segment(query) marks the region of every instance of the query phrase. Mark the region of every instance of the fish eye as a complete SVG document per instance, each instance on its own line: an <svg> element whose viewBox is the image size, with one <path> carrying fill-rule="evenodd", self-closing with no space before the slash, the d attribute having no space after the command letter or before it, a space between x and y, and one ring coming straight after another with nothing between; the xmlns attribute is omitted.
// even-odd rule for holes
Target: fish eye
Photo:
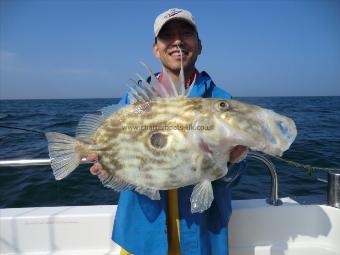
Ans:
<svg viewBox="0 0 340 255"><path fill-rule="evenodd" d="M167 136L161 133L153 133L150 138L150 142L153 147L159 149L165 147L165 146L167 143Z"/></svg>
<svg viewBox="0 0 340 255"><path fill-rule="evenodd" d="M229 104L228 103L224 101L220 101L218 104L218 110L223 111L228 111L229 109Z"/></svg>

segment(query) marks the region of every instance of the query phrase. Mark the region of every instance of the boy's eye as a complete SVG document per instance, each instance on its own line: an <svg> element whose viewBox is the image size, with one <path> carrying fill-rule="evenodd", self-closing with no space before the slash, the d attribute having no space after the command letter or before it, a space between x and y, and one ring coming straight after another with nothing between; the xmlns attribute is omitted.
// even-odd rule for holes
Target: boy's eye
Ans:
<svg viewBox="0 0 340 255"><path fill-rule="evenodd" d="M161 32L158 37L161 39L166 40L168 40L175 36L176 36L177 33L181 36L185 38L189 38L193 36L194 36L195 33L193 31L189 30L184 30L182 31L177 32L163 31Z"/></svg>
<svg viewBox="0 0 340 255"><path fill-rule="evenodd" d="M186 35L193 35L193 32L191 31L184 31L183 34Z"/></svg>
<svg viewBox="0 0 340 255"><path fill-rule="evenodd" d="M171 36L171 33L165 32L160 34L159 33L159 38L166 39L171 38L172 34Z"/></svg>

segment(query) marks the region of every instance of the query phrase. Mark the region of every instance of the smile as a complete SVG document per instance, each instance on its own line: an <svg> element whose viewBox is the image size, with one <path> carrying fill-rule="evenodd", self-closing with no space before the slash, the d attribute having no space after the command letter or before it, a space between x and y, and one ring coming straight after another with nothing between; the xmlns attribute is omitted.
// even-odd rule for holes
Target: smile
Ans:
<svg viewBox="0 0 340 255"><path fill-rule="evenodd" d="M180 51L176 50L177 51L173 51L169 53L170 56L179 57L181 56ZM186 56L190 53L188 51L184 50L182 50L183 57L184 56Z"/></svg>

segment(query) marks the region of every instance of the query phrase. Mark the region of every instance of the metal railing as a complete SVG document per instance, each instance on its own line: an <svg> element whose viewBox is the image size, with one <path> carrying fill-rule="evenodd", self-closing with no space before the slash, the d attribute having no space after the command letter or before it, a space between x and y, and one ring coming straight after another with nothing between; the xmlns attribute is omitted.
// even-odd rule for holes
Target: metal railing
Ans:
<svg viewBox="0 0 340 255"><path fill-rule="evenodd" d="M327 204L336 208L339 208L340 210L340 173L336 172L328 172L327 177L328 177L327 196Z"/></svg>
<svg viewBox="0 0 340 255"><path fill-rule="evenodd" d="M0 160L0 168L3 167L16 167L35 166L44 166L52 164L50 159L14 159L12 160ZM92 162L87 161L86 158L82 158L80 164L87 164Z"/></svg>
<svg viewBox="0 0 340 255"><path fill-rule="evenodd" d="M270 173L271 177L271 194L269 198L267 198L266 202L274 206L278 206L282 204L282 201L279 199L278 194L278 178L275 166L272 162L264 156L258 153L254 152L249 152L247 157L250 158L252 158L260 161L261 162L266 166Z"/></svg>

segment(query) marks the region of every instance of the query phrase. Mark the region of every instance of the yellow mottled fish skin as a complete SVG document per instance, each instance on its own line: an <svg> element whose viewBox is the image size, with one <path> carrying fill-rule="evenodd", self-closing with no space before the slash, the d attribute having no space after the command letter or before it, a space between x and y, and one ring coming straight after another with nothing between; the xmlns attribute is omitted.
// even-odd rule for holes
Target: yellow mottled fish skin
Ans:
<svg viewBox="0 0 340 255"><path fill-rule="evenodd" d="M193 145L188 137L191 130L184 128L192 124L195 118L199 115L208 114L207 99L195 98L175 97L177 98L169 98L155 99L148 102L138 103L126 106L110 116L101 127L98 128L93 138L95 144L107 149L98 151L100 162L109 173L119 177L128 183L138 186L160 190L176 188L199 182L202 173L197 173L196 163L202 152ZM209 170L214 179L220 178L225 174L225 170L214 167L214 164L208 160L203 160L204 168ZM152 137L156 135L162 136L161 142L158 147L153 146L152 141ZM160 130L152 130L153 127L160 127ZM182 128L173 129L173 127L185 127L181 130L178 130Z"/></svg>
<svg viewBox="0 0 340 255"><path fill-rule="evenodd" d="M227 172L226 166L229 159L229 153L232 147L237 145L240 137L248 142L246 146L251 147L253 143L261 149L261 144L265 144L264 129L255 116L263 113L263 109L254 105L250 105L233 100L225 100L208 98L188 98L179 96L170 98L160 98L145 102L138 102L124 107L114 113L98 128L93 137L94 144L102 149L97 151L102 165L111 175L116 176L128 183L136 186L160 190L177 188L197 183L204 179L215 180L224 176ZM213 156L209 157L201 150L199 137L203 137L210 147ZM209 130L195 130L184 128L196 124L208 127ZM220 128L216 128L215 123L222 123ZM221 103L227 106L226 110L221 107ZM228 130L221 130L224 126L228 126ZM159 126L159 130L151 129ZM174 126L183 128L170 128Z"/></svg>
<svg viewBox="0 0 340 255"><path fill-rule="evenodd" d="M75 170L83 157L93 153L98 156L98 160L105 171L98 171L98 177L105 187L112 188L117 191L134 190L154 200L160 198L159 190L173 189L196 184L190 198L191 212L202 212L210 207L214 197L211 182L227 175L230 154L233 162L238 162L247 155L247 150L235 156L240 148L247 148L272 155L279 156L290 147L296 136L297 132L294 121L273 111L237 101L212 98L188 98L193 86L186 90L184 84L184 72L181 66L178 88L165 71L164 76L168 82L163 85L145 64L150 76L150 82L144 80L143 76L138 75L144 86L135 81L135 87L131 87L127 95L131 103L114 112L115 106L110 106L100 109L101 114L86 114L80 121L77 129L75 138L56 132L48 132L46 135L53 174L57 180L63 179Z"/></svg>

